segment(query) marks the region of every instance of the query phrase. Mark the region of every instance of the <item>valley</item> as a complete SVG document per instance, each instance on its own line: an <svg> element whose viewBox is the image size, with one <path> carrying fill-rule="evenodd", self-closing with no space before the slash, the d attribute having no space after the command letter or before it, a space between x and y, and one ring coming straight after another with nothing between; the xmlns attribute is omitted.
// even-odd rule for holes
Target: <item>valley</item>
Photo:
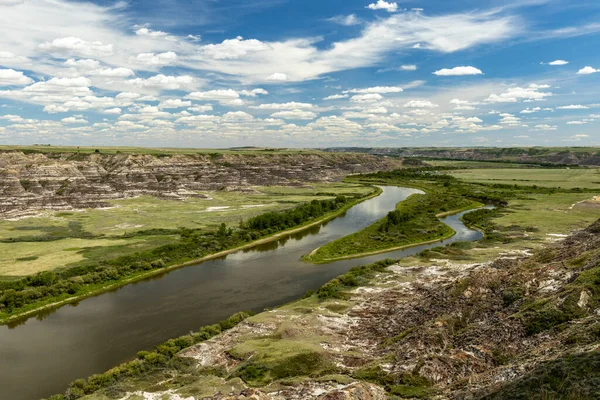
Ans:
<svg viewBox="0 0 600 400"><path fill-rule="evenodd" d="M1 246L5 246L1 299L7 327L0 327L0 355L15 362L10 370L3 370L5 388L23 399L45 397L63 390L68 381L74 381L66 392L51 399L242 398L317 398L327 395L415 398L464 398L466 391L482 398L499 390L526 391L512 378L506 378L506 388L485 382L498 382L492 375L508 368L529 371L538 359L552 364L566 357L591 357L581 345L543 358L535 346L521 359L504 340L467 359L460 351L471 351L461 332L495 323L495 296L519 295L516 305L556 301L563 297L537 299L546 292L513 287L528 282L527 274L556 276L547 255L571 234L582 250L568 256L574 266L594 244L594 228L578 236L577 232L600 218L595 168L538 168L508 163L497 169L477 162L406 161L396 158L376 161L361 175L349 172L330 181L293 179L284 185L250 185L228 189L196 191L186 198L168 198L157 192L107 200L108 207L88 208L28 209L25 214L0 221ZM516 281L495 283L481 290L478 280L510 261L508 275L525 274ZM433 326L419 341L443 335L442 349L421 344L401 345L404 340L418 340L410 334L416 325ZM594 298L595 288L582 289L558 280L553 292ZM525 327L546 309L521 308L510 311ZM570 317L580 325L580 318L594 319L595 300L587 300L584 310ZM446 344L457 340L464 344L444 356L442 365L421 348L443 355ZM56 358L68 358L70 367L48 373ZM36 376L40 385L30 391L18 376ZM525 333L523 344L532 342L528 337L556 331L552 321L541 332ZM10 293L22 293L22 306L7 302ZM408 312L415 307L430 310L417 320ZM427 303L435 291L448 306ZM481 384L467 387L460 379L476 377ZM522 268L531 260L541 260L532 271ZM574 324L570 335L589 335ZM457 286L464 292L452 304ZM78 353L70 351L71 343L80 343ZM67 291L57 296L51 294L64 286ZM388 163L389 170L376 168L379 163ZM37 300L31 293L46 295Z"/></svg>

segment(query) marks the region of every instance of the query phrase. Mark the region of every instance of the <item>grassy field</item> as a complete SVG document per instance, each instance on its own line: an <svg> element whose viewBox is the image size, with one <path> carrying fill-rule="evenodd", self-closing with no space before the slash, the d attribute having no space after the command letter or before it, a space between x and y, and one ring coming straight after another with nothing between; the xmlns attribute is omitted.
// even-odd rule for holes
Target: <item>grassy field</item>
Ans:
<svg viewBox="0 0 600 400"><path fill-rule="evenodd" d="M519 168L489 168L487 169L479 169L459 170L451 172L452 176L471 182L485 183L514 184L528 186L534 185L548 187L575 188L597 188L600 195L600 169L533 169L529 168L525 169Z"/></svg>
<svg viewBox="0 0 600 400"><path fill-rule="evenodd" d="M209 199L189 199L185 201L162 200L150 197L142 197L111 202L114 207L107 209L91 209L78 212L43 212L40 216L13 221L0 221L0 253L0 277L17 277L44 271L64 268L142 251L175 241L176 237L163 234L139 237L117 238L122 235L150 229L168 229L187 228L213 230L221 223L234 227L241 221L269 211L281 211L315 199L328 199L340 194L367 194L373 189L359 185L343 184L319 184L304 188L274 187L258 187L256 193L222 192L212 192Z"/></svg>

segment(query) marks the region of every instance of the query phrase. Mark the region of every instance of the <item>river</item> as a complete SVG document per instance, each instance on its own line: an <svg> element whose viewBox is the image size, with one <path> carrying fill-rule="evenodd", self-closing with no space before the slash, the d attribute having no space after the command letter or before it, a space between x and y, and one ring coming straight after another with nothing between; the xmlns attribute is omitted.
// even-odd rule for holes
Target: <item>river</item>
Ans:
<svg viewBox="0 0 600 400"><path fill-rule="evenodd" d="M387 258L400 258L417 253L425 249L456 241L477 240L483 236L480 232L468 229L460 221L460 214L442 219L457 232L456 236L441 242L360 258L319 265L308 264L301 261L301 256L322 245L363 228L381 218L401 201L419 190L397 187L383 187L383 194L354 206L343 215L329 222L286 237L217 259L182 268L50 311L14 326L0 326L0 399L33 400L63 392L71 381L104 371L120 363L134 358L137 352L225 318L241 310L259 311L297 299L310 289L316 289L329 280L358 265L370 263Z"/></svg>

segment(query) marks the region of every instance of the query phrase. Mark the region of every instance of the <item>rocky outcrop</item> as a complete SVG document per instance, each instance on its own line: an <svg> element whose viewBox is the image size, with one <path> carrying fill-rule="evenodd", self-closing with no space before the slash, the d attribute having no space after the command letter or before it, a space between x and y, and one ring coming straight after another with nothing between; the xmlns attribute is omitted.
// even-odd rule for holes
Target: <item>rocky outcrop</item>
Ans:
<svg viewBox="0 0 600 400"><path fill-rule="evenodd" d="M596 166L600 166L600 149L591 148L574 150L570 149L538 148L392 148L330 148L325 150L329 152L352 152L410 158L427 158L453 160L488 161L498 161L542 164Z"/></svg>
<svg viewBox="0 0 600 400"><path fill-rule="evenodd" d="M347 175L397 168L401 163L397 160L358 154L298 153L288 154L199 154L160 156L141 154L119 154L39 153L27 154L17 151L0 153L0 217L8 217L26 214L41 209L57 210L79 208L95 208L108 206L107 201L145 195L174 199L206 196L199 192L219 190L247 190L256 185L300 185L310 182L326 182L338 180Z"/></svg>

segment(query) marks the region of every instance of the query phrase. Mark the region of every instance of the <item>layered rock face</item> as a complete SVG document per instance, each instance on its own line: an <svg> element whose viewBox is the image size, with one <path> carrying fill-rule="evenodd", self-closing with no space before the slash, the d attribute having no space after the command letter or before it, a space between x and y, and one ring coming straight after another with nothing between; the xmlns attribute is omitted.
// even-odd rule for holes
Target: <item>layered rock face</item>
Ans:
<svg viewBox="0 0 600 400"><path fill-rule="evenodd" d="M565 165L600 166L600 151L596 149L589 149L589 151L577 151L561 149L547 148L436 148L329 148L327 152L356 152L377 155L387 155L401 157L417 157L456 160L483 161L503 161Z"/></svg>
<svg viewBox="0 0 600 400"><path fill-rule="evenodd" d="M120 199L144 195L176 199L205 196L197 192L220 190L247 190L256 185L277 185L292 186L310 182L325 182L338 180L349 174L363 173L396 168L401 164L399 160L383 158L364 154L324 154L320 153L292 154L208 154L163 156L127 154L90 154L68 153L28 154L16 151L0 153L0 218L19 216L41 209L97 208L107 206L107 200Z"/></svg>

